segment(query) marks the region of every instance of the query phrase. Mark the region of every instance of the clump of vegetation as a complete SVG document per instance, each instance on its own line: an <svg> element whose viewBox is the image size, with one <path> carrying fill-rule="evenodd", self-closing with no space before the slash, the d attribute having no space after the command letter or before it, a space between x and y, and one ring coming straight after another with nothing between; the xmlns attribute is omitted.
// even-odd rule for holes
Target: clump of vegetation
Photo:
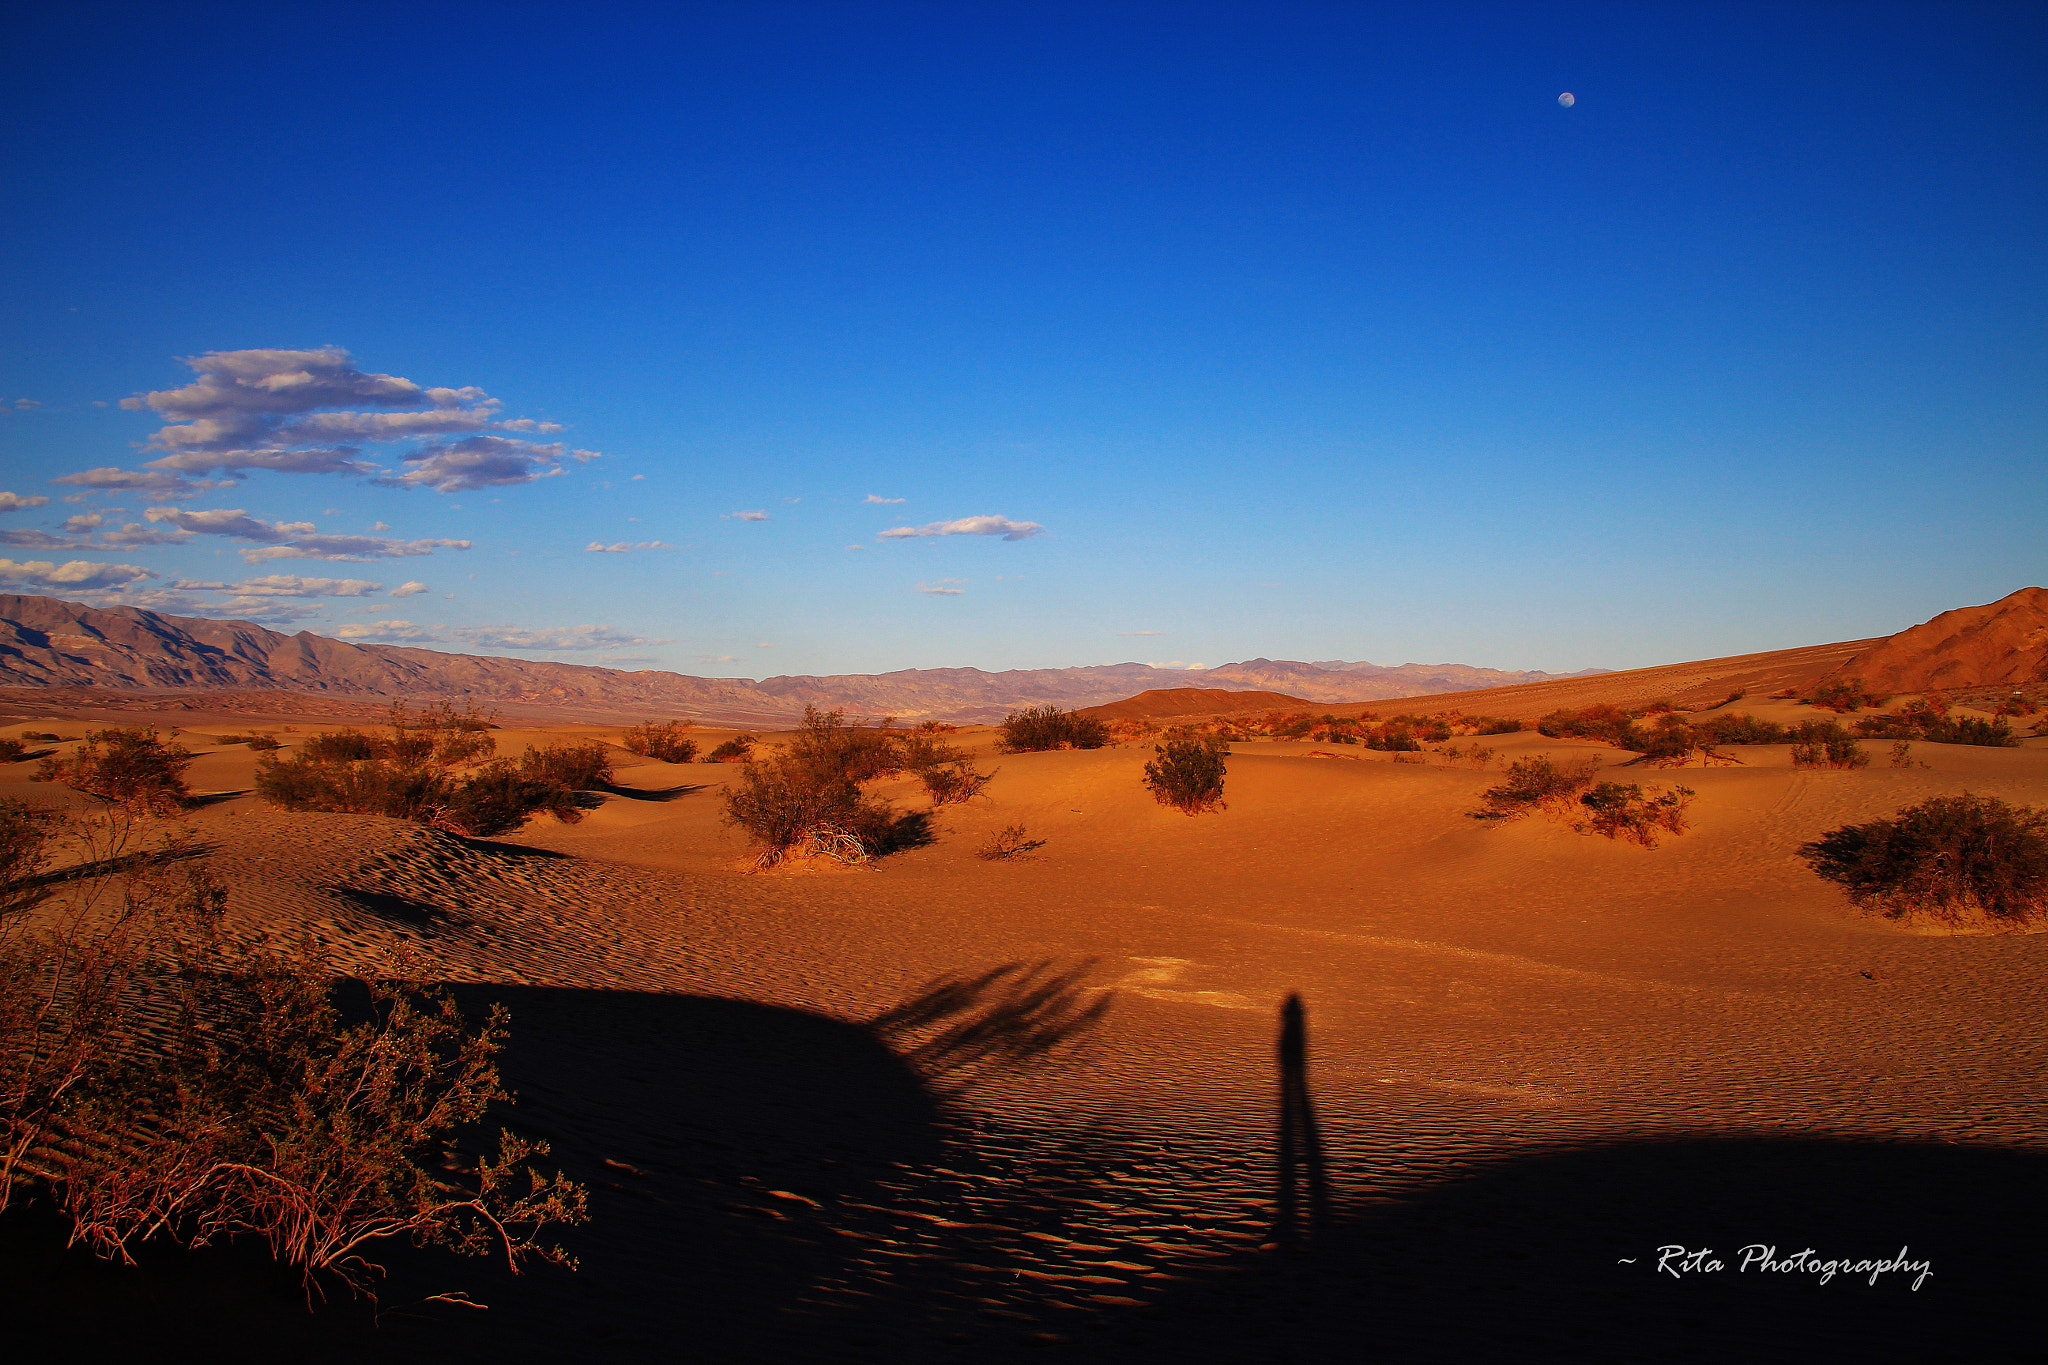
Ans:
<svg viewBox="0 0 2048 1365"><path fill-rule="evenodd" d="M985 860L1003 860L1026 854L1044 845L1046 840L1029 838L1025 826L1021 823L1015 823L991 834L976 851L978 856Z"/></svg>
<svg viewBox="0 0 2048 1365"><path fill-rule="evenodd" d="M1909 768L1913 766L1914 761L1911 757L1911 745L1909 741L1900 740L1893 743L1890 750L1890 766L1894 768Z"/></svg>
<svg viewBox="0 0 2048 1365"><path fill-rule="evenodd" d="M1871 692L1859 676L1825 680L1816 686L1806 699L1812 705L1840 713L1856 711L1867 705L1873 706L1882 705L1888 698Z"/></svg>
<svg viewBox="0 0 2048 1365"><path fill-rule="evenodd" d="M574 792L603 784L610 777L609 754L602 743L552 745L540 751L529 747L519 763L495 759L496 743L485 720L474 712L458 713L447 705L414 717L401 702L393 707L390 735L378 735L348 728L310 737L295 757L264 756L256 771L256 794L285 809L380 815L434 825L460 834L488 837L516 830L534 815L545 812L568 824L582 819Z"/></svg>
<svg viewBox="0 0 2048 1365"><path fill-rule="evenodd" d="M1922 740L1929 742L1990 747L2017 747L2020 742L2006 717L1999 716L1989 720L1967 716L1951 716L1946 701L1939 705L1919 699L1896 712L1866 717L1857 722L1857 733L1871 737Z"/></svg>
<svg viewBox="0 0 2048 1365"><path fill-rule="evenodd" d="M1513 819L1539 809L1568 819L1579 796L1592 786L1602 763L1593 755L1559 764L1548 755L1535 755L1512 761L1504 771L1504 781L1482 794L1483 809L1472 813L1476 819Z"/></svg>
<svg viewBox="0 0 2048 1365"><path fill-rule="evenodd" d="M228 734L215 737L216 743L223 746L241 744L257 751L266 751L278 749L281 745L273 736L266 734L251 733L247 734Z"/></svg>
<svg viewBox="0 0 2048 1365"><path fill-rule="evenodd" d="M693 723L686 720L673 720L658 725L651 721L625 731L620 743L630 753L674 764L685 764L695 761L699 748L698 743L686 733Z"/></svg>
<svg viewBox="0 0 2048 1365"><path fill-rule="evenodd" d="M1536 726L1538 733L1551 738L1584 738L1602 741L1622 748L1640 752L1648 743L1647 735L1634 723L1636 716L1611 704L1601 703L1579 709L1560 708L1539 719Z"/></svg>
<svg viewBox="0 0 2048 1365"><path fill-rule="evenodd" d="M30 780L58 782L106 802L137 806L155 815L170 815L188 804L192 797L183 775L194 757L186 748L162 739L155 727L89 730L84 741L67 756L52 755L43 759Z"/></svg>
<svg viewBox="0 0 2048 1365"><path fill-rule="evenodd" d="M597 739L581 742L555 741L542 748L528 747L519 761L519 773L525 778L575 791L596 790L611 784L613 777L610 747Z"/></svg>
<svg viewBox="0 0 2048 1365"><path fill-rule="evenodd" d="M1850 732L1837 721L1807 720L1793 727L1787 734L1792 743L1791 755L1794 768L1812 768L1856 769L1868 766L1871 758Z"/></svg>
<svg viewBox="0 0 2048 1365"><path fill-rule="evenodd" d="M2035 715L2040 711L2040 705L2023 692L2015 692L2000 701L1994 712L1998 717L2023 717Z"/></svg>
<svg viewBox="0 0 2048 1365"><path fill-rule="evenodd" d="M32 752L28 744L21 739L10 737L0 737L0 763L10 763L23 761L29 757Z"/></svg>
<svg viewBox="0 0 2048 1365"><path fill-rule="evenodd" d="M898 757L903 767L919 777L934 805L964 803L979 793L996 774L977 771L967 750L937 740L938 731L920 728L917 732L897 736Z"/></svg>
<svg viewBox="0 0 2048 1365"><path fill-rule="evenodd" d="M126 1263L152 1239L195 1248L235 1234L253 1234L303 1274L309 1297L333 1282L374 1297L374 1244L391 1237L504 1256L515 1271L528 1259L574 1263L538 1238L548 1225L584 1219L585 1190L527 1164L547 1149L501 1132L495 1155L463 1156L460 1148L491 1105L510 1102L494 1065L507 1033L503 1007L472 1029L446 994L403 977L367 983L367 1006L342 1017L326 967L308 951L284 955L233 947L219 930L226 898L182 830L145 847L138 836L150 806L138 797L83 820L0 802L0 1211L19 1193L41 1192L70 1224L72 1242ZM39 874L59 841L78 872L55 885Z"/></svg>
<svg viewBox="0 0 2048 1365"><path fill-rule="evenodd" d="M1786 732L1783 726L1747 713L1729 713L1706 718L1693 727L1703 741L1716 745L1776 744L1786 742Z"/></svg>
<svg viewBox="0 0 2048 1365"><path fill-rule="evenodd" d="M1049 704L1012 713L1000 724L999 747L1006 753L1042 752L1064 748L1095 749L1106 747L1111 738L1108 726L1098 718L1082 716Z"/></svg>
<svg viewBox="0 0 2048 1365"><path fill-rule="evenodd" d="M1696 793L1682 785L1669 792L1645 793L1640 785L1601 781L1578 798L1590 815L1574 826L1582 832L1598 833L1612 839L1622 836L1648 849L1657 846L1659 830L1678 835L1686 830L1685 812Z"/></svg>
<svg viewBox="0 0 2048 1365"><path fill-rule="evenodd" d="M751 761L753 747L757 740L756 735L738 734L714 747L704 760L709 763L742 763Z"/></svg>
<svg viewBox="0 0 2048 1365"><path fill-rule="evenodd" d="M1171 735L1155 749L1155 757L1145 764L1143 782L1159 802L1171 806L1191 816L1207 811L1227 808L1223 796L1228 745L1216 735Z"/></svg>
<svg viewBox="0 0 2048 1365"><path fill-rule="evenodd" d="M1526 727L1521 720L1493 717L1473 717L1474 733L1484 736L1522 732Z"/></svg>
<svg viewBox="0 0 2048 1365"><path fill-rule="evenodd" d="M1967 795L1934 798L1896 812L1892 817L1832 830L1797 851L1818 876L1841 884L1854 903L1892 918L1922 911L1953 922L1975 913L2000 924L2017 925L2048 909L2048 811L2010 804L1998 798Z"/></svg>
<svg viewBox="0 0 2048 1365"><path fill-rule="evenodd" d="M1447 763L1462 761L1467 762L1476 769L1485 769L1496 753L1495 749L1474 743L1467 748L1454 745L1448 746L1439 751Z"/></svg>
<svg viewBox="0 0 2048 1365"><path fill-rule="evenodd" d="M920 812L899 817L887 801L862 792L861 783L903 769L888 725L864 726L847 721L842 711L823 712L807 705L804 720L789 744L762 759L748 762L724 795L727 823L743 828L765 848L758 862L765 868L805 853L827 853L844 861L862 861L923 840L929 817Z"/></svg>

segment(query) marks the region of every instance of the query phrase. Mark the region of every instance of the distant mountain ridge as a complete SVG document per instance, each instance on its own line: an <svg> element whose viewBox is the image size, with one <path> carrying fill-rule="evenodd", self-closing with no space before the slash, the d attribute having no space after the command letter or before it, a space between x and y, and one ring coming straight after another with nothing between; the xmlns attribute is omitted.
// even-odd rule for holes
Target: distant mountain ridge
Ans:
<svg viewBox="0 0 2048 1365"><path fill-rule="evenodd" d="M713 679L656 670L641 671L450 653L407 646L355 644L303 631L288 635L247 622L166 615L131 607L97 608L43 596L0 595L0 686L174 691L298 691L366 699L399 698L473 700L481 705L610 719L679 716L738 724L776 724L799 716L807 703L867 715L990 723L1023 706L1087 707L1126 698L1163 683L1280 692L1318 702L1368 701L1584 676L1483 669L1465 665L1379 665L1334 661L1322 664L1257 659L1206 670L1164 670L1137 663L1039 670L915 669L876 674Z"/></svg>

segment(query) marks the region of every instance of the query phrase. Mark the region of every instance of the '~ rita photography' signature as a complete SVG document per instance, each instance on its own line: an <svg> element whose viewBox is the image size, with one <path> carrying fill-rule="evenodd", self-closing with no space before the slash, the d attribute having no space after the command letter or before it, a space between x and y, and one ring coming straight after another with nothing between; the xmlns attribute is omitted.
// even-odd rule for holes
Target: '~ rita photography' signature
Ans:
<svg viewBox="0 0 2048 1365"><path fill-rule="evenodd" d="M1865 1277L1872 1287L1886 1274L1912 1274L1911 1289L1917 1291L1933 1274L1931 1260L1910 1260L1909 1249L1903 1245L1895 1256L1824 1258L1812 1247L1780 1255L1775 1244L1752 1243L1735 1251L1737 1273L1813 1275L1823 1285L1838 1277ZM1729 1265L1710 1248L1693 1249L1671 1243L1658 1248L1654 1272L1682 1279L1689 1275L1725 1272ZM1639 1258L1620 1258L1619 1264L1636 1264Z"/></svg>

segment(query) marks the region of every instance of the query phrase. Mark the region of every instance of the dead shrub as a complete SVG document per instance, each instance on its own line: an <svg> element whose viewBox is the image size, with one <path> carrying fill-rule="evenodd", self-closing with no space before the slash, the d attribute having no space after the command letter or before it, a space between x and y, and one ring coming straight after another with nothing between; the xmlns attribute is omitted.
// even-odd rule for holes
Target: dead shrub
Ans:
<svg viewBox="0 0 2048 1365"><path fill-rule="evenodd" d="M1021 823L1015 823L991 834L977 850L977 856L985 860L1003 860L1027 854L1045 844L1046 840L1029 838L1025 826Z"/></svg>

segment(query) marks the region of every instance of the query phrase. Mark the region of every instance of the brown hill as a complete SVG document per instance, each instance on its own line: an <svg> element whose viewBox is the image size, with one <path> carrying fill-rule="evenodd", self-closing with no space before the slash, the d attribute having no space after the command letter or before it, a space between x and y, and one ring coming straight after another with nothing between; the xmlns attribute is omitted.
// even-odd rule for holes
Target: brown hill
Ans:
<svg viewBox="0 0 2048 1365"><path fill-rule="evenodd" d="M1186 688L1151 689L1122 701L1082 709L1079 714L1108 721L1241 713L1248 710L1282 708L1292 710L1310 704L1307 699L1269 691L1233 691L1225 689Z"/></svg>
<svg viewBox="0 0 2048 1365"><path fill-rule="evenodd" d="M1991 604L1950 610L1861 651L1832 670L1831 677L1860 677L1875 691L1897 693L2048 681L2048 590L2029 586Z"/></svg>

